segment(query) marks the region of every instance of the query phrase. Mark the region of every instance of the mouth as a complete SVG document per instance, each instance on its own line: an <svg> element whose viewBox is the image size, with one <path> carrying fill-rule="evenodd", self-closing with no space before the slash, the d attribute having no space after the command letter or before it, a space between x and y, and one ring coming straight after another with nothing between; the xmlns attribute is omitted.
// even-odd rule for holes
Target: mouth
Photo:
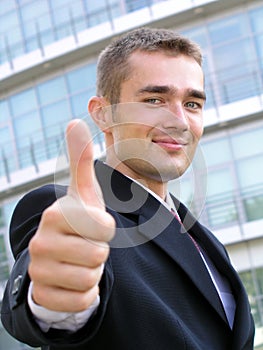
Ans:
<svg viewBox="0 0 263 350"><path fill-rule="evenodd" d="M182 141L173 139L174 138L163 138L159 139L154 139L151 141L164 149L168 150L169 151L178 151L182 150L186 143Z"/></svg>

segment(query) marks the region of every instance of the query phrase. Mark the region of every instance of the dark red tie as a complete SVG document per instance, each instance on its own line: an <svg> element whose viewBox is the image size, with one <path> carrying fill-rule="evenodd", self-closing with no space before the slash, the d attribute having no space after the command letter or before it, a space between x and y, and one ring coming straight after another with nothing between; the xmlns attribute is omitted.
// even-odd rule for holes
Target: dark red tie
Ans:
<svg viewBox="0 0 263 350"><path fill-rule="evenodd" d="M187 232L188 235L194 244L199 253L201 252L201 250L198 244L192 236ZM177 212L172 208L171 207L171 212L178 221L181 225L182 224L181 220Z"/></svg>

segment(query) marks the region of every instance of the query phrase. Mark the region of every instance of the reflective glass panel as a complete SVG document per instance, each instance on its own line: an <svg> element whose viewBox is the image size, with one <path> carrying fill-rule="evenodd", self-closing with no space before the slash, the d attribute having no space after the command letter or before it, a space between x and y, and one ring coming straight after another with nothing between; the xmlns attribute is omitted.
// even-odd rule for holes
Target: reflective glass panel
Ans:
<svg viewBox="0 0 263 350"><path fill-rule="evenodd" d="M263 7L260 7L256 9L250 11L250 16L252 20L251 22L252 30L255 32L262 32L263 30L263 20L262 22L263 14Z"/></svg>
<svg viewBox="0 0 263 350"><path fill-rule="evenodd" d="M236 159L238 159L244 157L249 157L252 155L259 154L263 154L263 129L262 127L257 129L244 132L241 133L236 135L233 135L231 139L232 141L232 146L234 155Z"/></svg>
<svg viewBox="0 0 263 350"><path fill-rule="evenodd" d="M208 25L209 33L212 44L216 46L221 43L231 41L229 40L242 37L248 33L248 24L247 19L245 15L239 15L231 17L226 18L216 21L214 21Z"/></svg>
<svg viewBox="0 0 263 350"><path fill-rule="evenodd" d="M263 169L263 155L260 155L246 159L238 161L237 166L238 175L240 186L243 190L249 187L254 187L258 185L261 185L263 181L262 179Z"/></svg>
<svg viewBox="0 0 263 350"><path fill-rule="evenodd" d="M84 114L87 114L87 106L89 99L95 93L88 91L87 91L80 94L75 95L71 97L71 104L74 118L75 117L80 116Z"/></svg>
<svg viewBox="0 0 263 350"><path fill-rule="evenodd" d="M36 97L35 90L31 88L15 95L10 98L11 106L14 116L21 115L31 110L36 109L37 109L38 105Z"/></svg>
<svg viewBox="0 0 263 350"><path fill-rule="evenodd" d="M31 142L36 141L42 140L42 136L41 125L39 115L37 111L36 111L29 113L22 116L14 120L14 128L16 139L17 145L18 143L19 148L30 145Z"/></svg>
<svg viewBox="0 0 263 350"><path fill-rule="evenodd" d="M40 104L45 105L55 101L66 97L67 93L67 91L65 81L63 77L60 77L53 79L38 85L37 89L39 96Z"/></svg>
<svg viewBox="0 0 263 350"><path fill-rule="evenodd" d="M262 69L263 65L263 34L255 38L256 48L259 60L259 64L261 67ZM263 74L262 75L263 77Z"/></svg>
<svg viewBox="0 0 263 350"><path fill-rule="evenodd" d="M0 152L3 152L6 157L9 157L13 154L11 153L12 147L12 137L10 129L7 125L6 127L4 127L0 128ZM1 157L1 153L0 154Z"/></svg>
<svg viewBox="0 0 263 350"><path fill-rule="evenodd" d="M7 121L9 118L10 114L8 105L7 100L3 100L1 101L0 99L0 124Z"/></svg>
<svg viewBox="0 0 263 350"><path fill-rule="evenodd" d="M232 67L231 68L230 72L226 72L226 75L231 76L238 68L242 73L242 67L245 62L249 63L255 60L255 53L254 48L252 42L248 39L236 41L230 44L226 44L219 47L213 49L214 55L214 62L218 70L221 70Z"/></svg>
<svg viewBox="0 0 263 350"><path fill-rule="evenodd" d="M203 50L205 48L208 46L207 40L207 36L206 32L205 27L196 27L196 28L185 31L183 31L183 34L199 44Z"/></svg>
<svg viewBox="0 0 263 350"><path fill-rule="evenodd" d="M57 10L58 8L65 7L65 6L68 7L68 5L72 3L72 0L55 0L57 1L52 1L50 2L52 9Z"/></svg>
<svg viewBox="0 0 263 350"><path fill-rule="evenodd" d="M249 271L245 271L240 273L239 274L248 294L251 306L251 308L254 320L257 327L261 327L263 324L262 320L263 300L263 294L262 290L263 282L263 269L262 267L257 269L253 269L253 272Z"/></svg>
<svg viewBox="0 0 263 350"><path fill-rule="evenodd" d="M28 21L28 20L40 17L48 12L48 5L47 0L43 0L39 1L37 0L21 6L20 9L22 18L24 22Z"/></svg>
<svg viewBox="0 0 263 350"><path fill-rule="evenodd" d="M44 128L45 133L46 137L50 137L59 134L63 133L65 122L69 120L70 118L70 112L68 102L67 100L64 100L57 103L48 106L42 109L41 113L42 113Z"/></svg>
<svg viewBox="0 0 263 350"><path fill-rule="evenodd" d="M209 167L218 164L228 162L231 160L231 153L228 140L227 138L219 138L221 139L210 141L205 142L201 142L201 150L203 154L206 164Z"/></svg>
<svg viewBox="0 0 263 350"><path fill-rule="evenodd" d="M88 11L88 13L90 13L106 7L106 5L107 7L106 0L100 0L94 1L86 0L84 1L86 6L86 7Z"/></svg>
<svg viewBox="0 0 263 350"><path fill-rule="evenodd" d="M10 172L15 170L16 168L16 163L15 165L16 160L14 156L14 149L15 147L14 142L10 128L10 127L7 126L5 127L0 128L0 176L5 176L6 172Z"/></svg>
<svg viewBox="0 0 263 350"><path fill-rule="evenodd" d="M233 183L233 179L230 168L223 168L221 169L216 169L212 171L210 170L208 174L207 181L207 196L210 197L218 195L223 195L227 197L229 196L229 192L231 192L232 191L234 187Z"/></svg>
<svg viewBox="0 0 263 350"><path fill-rule="evenodd" d="M7 33L11 28L12 32L14 29L18 30L19 24L18 16L16 11L12 11L10 12L4 14L6 15L1 16L0 21L0 32L3 33ZM1 8L1 3L0 6Z"/></svg>
<svg viewBox="0 0 263 350"><path fill-rule="evenodd" d="M16 7L16 1L14 0L7 0L9 1L5 0L5 1L2 0L1 2L0 11L0 15L5 14ZM1 17L0 20L0 24L2 20L2 19Z"/></svg>
<svg viewBox="0 0 263 350"><path fill-rule="evenodd" d="M73 71L69 72L66 76L70 92L73 93L81 91L88 89L93 88L95 89L96 81L96 63L93 63L81 68L79 68Z"/></svg>

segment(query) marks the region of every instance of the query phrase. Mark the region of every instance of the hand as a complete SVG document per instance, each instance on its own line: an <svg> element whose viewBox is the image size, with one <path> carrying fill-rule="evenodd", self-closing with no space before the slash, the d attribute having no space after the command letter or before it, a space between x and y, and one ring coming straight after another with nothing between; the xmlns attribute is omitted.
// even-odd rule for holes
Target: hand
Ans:
<svg viewBox="0 0 263 350"><path fill-rule="evenodd" d="M44 211L37 232L31 240L29 246L30 259L29 274L33 284L33 300L38 304L50 310L69 312L78 312L86 309L92 304L99 292L98 284L102 273L102 265L107 259L109 252L109 241L113 238L115 230L115 222L112 216L106 212L100 189L96 179L93 163L93 154L91 136L88 128L83 121L75 120L68 125L67 132L67 140L70 165L71 182L66 196L59 199Z"/></svg>

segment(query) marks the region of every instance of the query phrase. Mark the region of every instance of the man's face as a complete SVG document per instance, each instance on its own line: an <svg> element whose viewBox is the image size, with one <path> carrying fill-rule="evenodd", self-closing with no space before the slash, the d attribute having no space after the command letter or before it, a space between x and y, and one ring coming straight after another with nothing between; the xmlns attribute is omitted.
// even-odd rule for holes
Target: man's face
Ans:
<svg viewBox="0 0 263 350"><path fill-rule="evenodd" d="M183 174L192 161L197 145L203 131L203 108L205 99L204 88L204 81L202 69L194 59L183 55L176 57L169 56L162 53L152 53L136 52L129 58L132 72L127 80L122 83L119 103L114 110L113 122L110 129L112 150L115 158L120 163L114 166L125 174L134 178L139 178L147 182L150 180L166 182Z"/></svg>

